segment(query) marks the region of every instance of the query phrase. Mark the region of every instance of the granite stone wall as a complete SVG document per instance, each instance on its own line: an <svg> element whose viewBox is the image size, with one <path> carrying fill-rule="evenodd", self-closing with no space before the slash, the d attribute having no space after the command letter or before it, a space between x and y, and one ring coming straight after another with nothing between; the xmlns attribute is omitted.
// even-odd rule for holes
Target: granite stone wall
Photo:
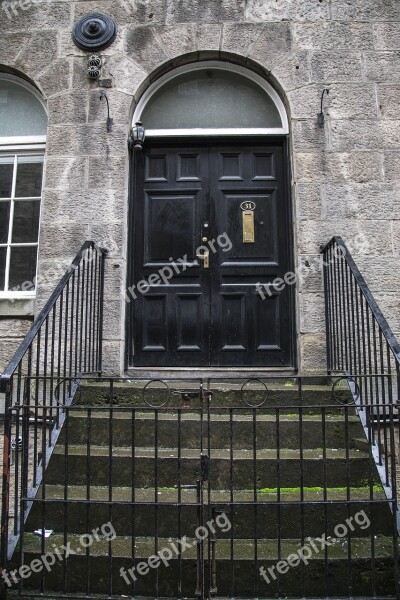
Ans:
<svg viewBox="0 0 400 600"><path fill-rule="evenodd" d="M120 374L123 369L128 196L129 161L127 139L134 107L141 93L158 75L182 64L210 58L232 61L263 73L279 92L288 110L292 156L292 191L296 262L308 274L297 290L297 324L299 336L299 367L303 372L324 367L324 324L322 279L315 267L320 247L335 233L347 241L362 271L395 332L400 334L399 269L400 241L400 2L396 0L69 0L25 0L16 4L10 19L0 3L0 66L22 73L37 85L47 102L49 117L48 139L40 242L39 285L36 310L43 306L59 275L85 239L93 239L110 250L106 268L105 353L105 370ZM117 21L118 35L112 46L101 53L104 63L102 78L111 78L113 87L107 90L114 125L112 133L106 133L106 105L99 101L99 84L87 79L87 55L72 44L70 32L76 19L93 9L110 13ZM316 120L322 89L331 89L326 99L326 127L320 130ZM11 338L12 321L0 320L0 337ZM2 359L10 344L2 339Z"/></svg>

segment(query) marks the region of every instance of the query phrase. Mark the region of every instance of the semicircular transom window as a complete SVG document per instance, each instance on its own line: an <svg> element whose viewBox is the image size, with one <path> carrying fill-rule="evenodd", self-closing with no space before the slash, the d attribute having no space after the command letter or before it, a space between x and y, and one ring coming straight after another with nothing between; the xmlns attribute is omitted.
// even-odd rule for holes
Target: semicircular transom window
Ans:
<svg viewBox="0 0 400 600"><path fill-rule="evenodd" d="M8 79L0 77L0 138L19 137L28 137L45 136L47 131L47 114L42 104L36 96L27 89L24 85Z"/></svg>
<svg viewBox="0 0 400 600"><path fill-rule="evenodd" d="M245 76L241 72L226 70L222 68L211 68L203 67L177 75L159 87L150 95L137 116L143 123L147 131L190 130L194 129L235 131L239 129L262 133L287 133L285 113L282 102L272 87L257 76Z"/></svg>

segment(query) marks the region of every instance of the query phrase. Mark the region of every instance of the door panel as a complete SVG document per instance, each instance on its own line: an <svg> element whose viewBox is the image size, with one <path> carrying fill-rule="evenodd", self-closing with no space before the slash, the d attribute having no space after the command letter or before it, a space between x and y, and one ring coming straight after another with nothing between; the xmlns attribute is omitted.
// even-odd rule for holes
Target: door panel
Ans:
<svg viewBox="0 0 400 600"><path fill-rule="evenodd" d="M133 215L134 238L131 282L136 284L163 269L172 272L168 281L150 282L147 293L139 294L130 304L130 347L128 364L137 366L293 366L293 315L292 289L274 290L270 297L262 298L256 288L257 283L270 284L277 277L282 277L291 267L291 243L288 195L285 187L284 143L272 144L243 144L186 146L157 144L137 155ZM243 202L254 204L254 242L245 243L243 239ZM201 245L203 236L215 242L210 247L209 269L196 256L196 249Z"/></svg>

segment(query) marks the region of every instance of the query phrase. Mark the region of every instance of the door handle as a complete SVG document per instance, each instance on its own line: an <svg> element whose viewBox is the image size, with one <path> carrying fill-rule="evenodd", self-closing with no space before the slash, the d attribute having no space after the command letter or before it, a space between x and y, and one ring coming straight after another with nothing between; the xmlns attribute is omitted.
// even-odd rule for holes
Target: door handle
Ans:
<svg viewBox="0 0 400 600"><path fill-rule="evenodd" d="M201 260L203 261L203 268L205 269L209 269L209 251L204 249L203 251L197 251L197 257Z"/></svg>

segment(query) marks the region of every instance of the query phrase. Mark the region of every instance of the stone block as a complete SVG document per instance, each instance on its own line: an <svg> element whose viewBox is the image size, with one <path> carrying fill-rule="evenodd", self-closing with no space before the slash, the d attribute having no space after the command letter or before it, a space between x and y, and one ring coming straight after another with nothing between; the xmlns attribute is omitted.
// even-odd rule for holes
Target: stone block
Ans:
<svg viewBox="0 0 400 600"><path fill-rule="evenodd" d="M359 84L355 83L347 84L339 84L329 84L329 95L325 95L324 100L324 113L326 117L330 117L335 119L348 118L366 118L377 116L377 105L376 101L375 88L373 84ZM294 90L288 93L288 97L290 104L292 118L315 118L320 109L321 96L324 85L311 84Z"/></svg>
<svg viewBox="0 0 400 600"><path fill-rule="evenodd" d="M320 251L320 246L326 244L334 235L340 235L348 246L350 251L355 255L364 254L373 256L386 255L391 252L392 244L392 240L390 228L387 221L382 220L374 221L370 220L366 221L361 220L344 220L338 218L332 221L318 221L306 220L298 222L298 251L302 254L318 254Z"/></svg>
<svg viewBox="0 0 400 600"><path fill-rule="evenodd" d="M246 6L246 20L251 21L279 21L283 20L302 21L312 21L329 19L329 2L326 0L319 2L312 0L248 0Z"/></svg>
<svg viewBox="0 0 400 600"><path fill-rule="evenodd" d="M113 300L117 300L125 302L125 296L127 287L126 270L126 264L125 260L118 258L114 258L108 254L105 264L104 296L105 301Z"/></svg>
<svg viewBox="0 0 400 600"><path fill-rule="evenodd" d="M293 54L287 57L283 57L283 61L272 68L271 71L274 76L286 92L296 88L300 87L309 82L311 78L308 52L304 52ZM268 68L268 64L264 65Z"/></svg>
<svg viewBox="0 0 400 600"><path fill-rule="evenodd" d="M322 260L323 258L321 254L314 255L302 255L298 256L296 271L298 275L299 281L298 289L303 292L318 292L323 291L323 264Z"/></svg>
<svg viewBox="0 0 400 600"><path fill-rule="evenodd" d="M324 51L339 50L373 50L373 40L372 25L369 23L332 21L323 23L319 22L302 22L294 23L293 28L294 45L300 50L320 50Z"/></svg>
<svg viewBox="0 0 400 600"><path fill-rule="evenodd" d="M81 1L75 3L74 18L76 20L81 16L88 12L95 11L106 12L115 18L118 25L129 23L143 24L162 23L165 21L165 2L162 0L98 0L96 1Z"/></svg>
<svg viewBox="0 0 400 600"><path fill-rule="evenodd" d="M130 59L122 55L120 56L110 57L108 60L108 70L113 79L115 88L129 95L133 98L141 84L147 79L147 73Z"/></svg>
<svg viewBox="0 0 400 600"><path fill-rule="evenodd" d="M112 133L108 133L104 124L87 125L69 126L49 126L48 130L47 147L48 156L53 157L65 156L66 157L78 157L90 155L121 155L121 148L126 148L128 134L126 125L114 125Z"/></svg>
<svg viewBox="0 0 400 600"><path fill-rule="evenodd" d="M302 121L298 120L293 120L292 123L293 149L295 153L300 152L323 150L327 145L327 129L319 129L316 117L315 119Z"/></svg>
<svg viewBox="0 0 400 600"><path fill-rule="evenodd" d="M11 359L18 348L23 338L17 338L13 339L2 339L0 345L0 373L2 373Z"/></svg>
<svg viewBox="0 0 400 600"><path fill-rule="evenodd" d="M257 41L263 31L265 26L260 23L237 23L233 24L229 23L230 24L224 24L221 49L225 51L247 56L252 45L257 43Z"/></svg>
<svg viewBox="0 0 400 600"><path fill-rule="evenodd" d="M398 291L394 293L384 292L375 292L374 295L376 300L378 304L391 329L396 331L400 331L400 307L399 296Z"/></svg>
<svg viewBox="0 0 400 600"><path fill-rule="evenodd" d="M222 34L222 25L218 24L209 24L205 25L201 23L196 27L197 37L197 49L200 51L215 50L219 51L220 50Z"/></svg>
<svg viewBox="0 0 400 600"><path fill-rule="evenodd" d="M8 65L12 65L20 52L22 47L26 46L30 36L30 32L24 32L12 33L8 34L3 31L0 37L0 54L2 63ZM0 14L1 20L3 20L4 16L1 11ZM6 30L6 26L2 28Z"/></svg>
<svg viewBox="0 0 400 600"><path fill-rule="evenodd" d="M157 66L166 61L168 57L158 40L152 27L144 26L128 27L126 35L126 53L131 59L143 69L149 72L153 70Z"/></svg>
<svg viewBox="0 0 400 600"><path fill-rule="evenodd" d="M396 180L400 180L400 152L389 152L384 154L384 167L385 179L389 181Z"/></svg>
<svg viewBox="0 0 400 600"><path fill-rule="evenodd" d="M284 58L291 52L291 40L290 27L288 22L280 22L276 23L266 23L261 33L255 41L250 46L246 53L249 57L255 60L270 69L278 63L284 62ZM289 70L293 65L289 64L288 66ZM304 66L299 63L300 68ZM294 70L297 71L296 67Z"/></svg>
<svg viewBox="0 0 400 600"><path fill-rule="evenodd" d="M363 56L363 67L365 78L370 81L395 82L400 82L400 51L394 51L392 52L365 52Z"/></svg>
<svg viewBox="0 0 400 600"><path fill-rule="evenodd" d="M389 50L400 49L400 22L387 22L383 23L375 23L373 26L375 49L380 50Z"/></svg>
<svg viewBox="0 0 400 600"><path fill-rule="evenodd" d="M336 0L331 4L332 18L335 20L366 21L370 20L387 21L398 20L400 17L400 6L398 0Z"/></svg>
<svg viewBox="0 0 400 600"><path fill-rule="evenodd" d="M130 117L133 100L132 96L126 94L114 89L107 89L106 92L109 103L110 116L113 120L113 125L123 125L127 127L131 125ZM91 89L89 93L88 104L89 104L88 113L88 123L96 123L102 123L105 128L108 111L106 99L100 100L100 91Z"/></svg>
<svg viewBox="0 0 400 600"><path fill-rule="evenodd" d="M56 256L76 255L84 242L90 238L89 225L77 224L71 224L68 222L55 225L45 222L42 228L39 242L40 254L41 260L48 259L50 260Z"/></svg>
<svg viewBox="0 0 400 600"><path fill-rule="evenodd" d="M306 183L297 183L295 187L295 191L297 219L318 219L322 217L322 192L321 185Z"/></svg>
<svg viewBox="0 0 400 600"><path fill-rule="evenodd" d="M126 228L122 219L117 223L95 223L89 226L89 237L95 241L98 246L105 248L108 252L108 259L122 258L125 254L126 250L126 245L125 241L126 235ZM126 208L125 214L127 214L127 206Z"/></svg>
<svg viewBox="0 0 400 600"><path fill-rule="evenodd" d="M35 32L33 28L32 33L27 44L21 50L15 62L15 66L23 72L33 75L39 73L54 62L57 58L58 48L58 36L56 31L51 31ZM53 75L58 76L57 71Z"/></svg>
<svg viewBox="0 0 400 600"><path fill-rule="evenodd" d="M325 298L324 294L318 293L305 293L303 292L298 295L299 301L300 325L300 333L319 333L325 329L325 304L324 300Z"/></svg>
<svg viewBox="0 0 400 600"><path fill-rule="evenodd" d="M197 34L196 25L192 24L179 24L161 27L157 27L156 32L157 36L166 52L171 57L175 57L184 54L196 51L197 49Z"/></svg>
<svg viewBox="0 0 400 600"><path fill-rule="evenodd" d="M0 339L7 338L14 339L12 338L17 338L21 339L25 337L31 326L32 322L32 318L20 319L10 318L4 317L6 318L0 317Z"/></svg>
<svg viewBox="0 0 400 600"><path fill-rule="evenodd" d="M128 178L129 162L127 156L116 157L106 156L100 156L98 157L90 157L89 160L88 183L88 188L115 189L123 190L128 188Z"/></svg>
<svg viewBox="0 0 400 600"><path fill-rule="evenodd" d="M367 183L363 184L355 183L330 183L325 185L325 215L328 220L344 219L348 219L353 221L357 219L381 219L387 221L394 218L399 220L400 216L400 204L398 200L400 193L400 183Z"/></svg>
<svg viewBox="0 0 400 600"><path fill-rule="evenodd" d="M103 345L103 376L122 376L123 374L124 357L125 343L120 341L112 340L104 340Z"/></svg>
<svg viewBox="0 0 400 600"><path fill-rule="evenodd" d="M383 150L400 149L400 122L396 121L356 120L332 120L329 124L331 149L337 151L362 150Z"/></svg>
<svg viewBox="0 0 400 600"><path fill-rule="evenodd" d="M398 257L400 256L400 221L394 221L392 224L393 246L393 251L395 256Z"/></svg>
<svg viewBox="0 0 400 600"><path fill-rule="evenodd" d="M70 63L64 59L60 59L55 61L36 78L36 82L43 92L44 95L47 99L53 95L61 93L68 90L70 88L71 68Z"/></svg>
<svg viewBox="0 0 400 600"><path fill-rule="evenodd" d="M0 299L0 316L10 317L21 316L30 316L34 315L35 311L35 299Z"/></svg>
<svg viewBox="0 0 400 600"><path fill-rule="evenodd" d="M64 222L85 224L104 223L121 223L121 215L125 214L125 200L119 190L103 190L92 190L82 191L71 194L69 191L45 190L44 195L42 215L43 222L64 223Z"/></svg>
<svg viewBox="0 0 400 600"><path fill-rule="evenodd" d="M0 20L2 24L2 31L8 32L23 31L33 32L39 30L45 31L66 28L70 28L71 18L71 8L72 4L67 2L45 1L38 3L37 1L26 4L26 9L23 11L19 4L15 4L15 13L11 8L8 12L6 2L2 3L0 15Z"/></svg>
<svg viewBox="0 0 400 600"><path fill-rule="evenodd" d="M104 305L104 319L103 340L117 340L124 341L124 306L123 308L124 301L120 299L119 301L106 301Z"/></svg>
<svg viewBox="0 0 400 600"><path fill-rule="evenodd" d="M368 152L341 153L326 152L310 153L298 153L294 155L296 181L312 182L335 181L347 181L364 182L381 180L383 175L382 154L378 152Z"/></svg>
<svg viewBox="0 0 400 600"><path fill-rule="evenodd" d="M391 292L396 293L400 288L400 270L398 267L398 258L393 256L373 257L360 255L357 259L357 265L365 279L372 292Z"/></svg>
<svg viewBox="0 0 400 600"><path fill-rule="evenodd" d="M245 13L245 0L193 0L189 2L186 0L166 0L166 24L183 23L215 23L243 21Z"/></svg>
<svg viewBox="0 0 400 600"><path fill-rule="evenodd" d="M86 90L75 90L71 92L53 97L48 102L49 123L54 125L59 124L78 124L87 122L88 112L88 96Z"/></svg>
<svg viewBox="0 0 400 600"><path fill-rule="evenodd" d="M311 58L311 72L313 81L330 83L331 82L345 82L361 80L362 76L361 63L361 55L358 53L350 53L347 51L331 51L329 52L314 52Z"/></svg>
<svg viewBox="0 0 400 600"><path fill-rule="evenodd" d="M313 334L303 334L299 336L300 354L300 372L302 375L311 374L320 374L326 372L326 337L325 333L315 333Z"/></svg>
<svg viewBox="0 0 400 600"><path fill-rule="evenodd" d="M45 163L44 188L49 189L53 188L58 189L81 190L87 187L87 157L69 158L56 158L48 157Z"/></svg>
<svg viewBox="0 0 400 600"><path fill-rule="evenodd" d="M400 88L400 84L395 85L389 84L378 84L377 88L378 92L378 101L379 109L380 113L383 118L394 119L399 119L399 108Z"/></svg>

